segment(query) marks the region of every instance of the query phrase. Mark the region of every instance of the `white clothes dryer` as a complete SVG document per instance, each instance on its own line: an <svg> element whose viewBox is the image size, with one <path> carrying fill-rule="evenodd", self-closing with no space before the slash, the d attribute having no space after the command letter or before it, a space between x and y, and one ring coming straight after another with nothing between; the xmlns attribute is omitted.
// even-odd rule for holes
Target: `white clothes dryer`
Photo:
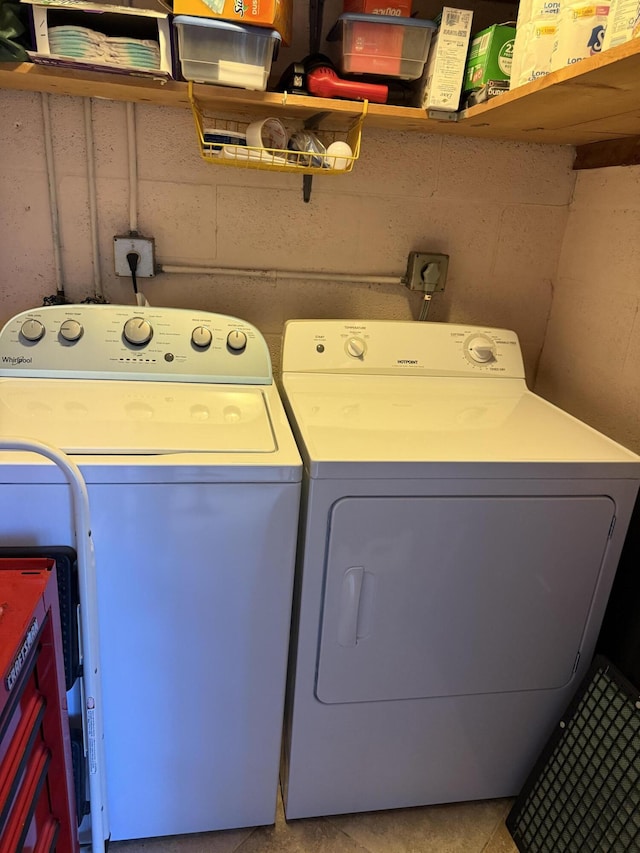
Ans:
<svg viewBox="0 0 640 853"><path fill-rule="evenodd" d="M512 331L450 324L399 322L291 321L285 326L282 381L285 402L304 461L304 482L282 768L287 819L515 795L588 668L640 480L640 458L527 390L518 339Z"/></svg>
<svg viewBox="0 0 640 853"><path fill-rule="evenodd" d="M256 328L239 319L195 310L103 305L66 305L31 310L10 320L0 334L0 436L24 436L62 448L78 465L87 484L93 525L102 681L107 799L113 840L204 831L273 823L275 816L294 560L302 465L273 378L265 340ZM32 454L2 454L0 470L0 542L17 546L69 545L73 539L68 489L55 465Z"/></svg>

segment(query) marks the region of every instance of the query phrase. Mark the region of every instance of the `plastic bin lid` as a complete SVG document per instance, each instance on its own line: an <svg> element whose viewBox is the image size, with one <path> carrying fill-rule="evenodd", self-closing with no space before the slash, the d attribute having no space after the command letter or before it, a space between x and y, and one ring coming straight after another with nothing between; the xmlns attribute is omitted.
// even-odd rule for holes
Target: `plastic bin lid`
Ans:
<svg viewBox="0 0 640 853"><path fill-rule="evenodd" d="M193 16L179 15L174 18L174 24L178 25L182 24L192 26L199 26L213 28L230 32L256 36L272 38L281 43L282 37L277 31L255 26L234 23L222 20Z"/></svg>
<svg viewBox="0 0 640 853"><path fill-rule="evenodd" d="M360 22L384 24L390 24L403 27L437 29L438 25L434 21L400 16L354 13L345 13L340 16L327 36L327 41L333 41L341 38L343 24L346 22Z"/></svg>

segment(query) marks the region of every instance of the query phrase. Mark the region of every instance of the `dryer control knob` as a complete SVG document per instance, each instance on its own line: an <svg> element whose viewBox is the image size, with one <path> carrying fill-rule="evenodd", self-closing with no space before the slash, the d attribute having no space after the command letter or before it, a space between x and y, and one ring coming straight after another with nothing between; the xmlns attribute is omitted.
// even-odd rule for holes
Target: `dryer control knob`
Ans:
<svg viewBox="0 0 640 853"><path fill-rule="evenodd" d="M247 336L243 331L235 330L229 333L227 337L227 345L232 351L240 353L247 347Z"/></svg>
<svg viewBox="0 0 640 853"><path fill-rule="evenodd" d="M468 341L467 348L468 353L471 359L478 363L489 363L496 360L495 347L494 343L488 338L484 336L475 336Z"/></svg>
<svg viewBox="0 0 640 853"><path fill-rule="evenodd" d="M150 323L142 317L133 317L126 321L124 325L123 332L124 338L131 344L138 346L142 346L148 343L151 339L153 335L153 329Z"/></svg>
<svg viewBox="0 0 640 853"><path fill-rule="evenodd" d="M28 319L22 324L20 332L25 339L30 342L37 342L44 336L45 328L41 322L35 319Z"/></svg>
<svg viewBox="0 0 640 853"><path fill-rule="evenodd" d="M80 322L72 319L67 319L61 324L59 332L61 338L69 342L74 342L80 339L83 334L83 327Z"/></svg>
<svg viewBox="0 0 640 853"><path fill-rule="evenodd" d="M366 344L361 338L353 337L347 340L346 345L346 351L348 355L354 358L362 358L366 351Z"/></svg>
<svg viewBox="0 0 640 853"><path fill-rule="evenodd" d="M194 328L191 335L191 341L193 345L201 349L206 349L211 345L213 337L211 330L203 326L199 326Z"/></svg>

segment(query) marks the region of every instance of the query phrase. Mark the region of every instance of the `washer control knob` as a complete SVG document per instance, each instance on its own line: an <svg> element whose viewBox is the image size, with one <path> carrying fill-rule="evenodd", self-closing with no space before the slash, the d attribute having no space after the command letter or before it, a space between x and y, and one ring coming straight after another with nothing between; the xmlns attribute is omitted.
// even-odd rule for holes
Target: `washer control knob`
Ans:
<svg viewBox="0 0 640 853"><path fill-rule="evenodd" d="M61 338L69 342L76 342L82 337L84 329L79 321L72 319L67 319L61 324L59 332Z"/></svg>
<svg viewBox="0 0 640 853"><path fill-rule="evenodd" d="M243 331L237 330L232 330L227 337L227 345L232 351L240 353L246 348L247 342L247 336Z"/></svg>
<svg viewBox="0 0 640 853"><path fill-rule="evenodd" d="M366 344L361 338L353 337L347 340L346 345L346 351L348 355L354 358L362 358L366 351Z"/></svg>
<svg viewBox="0 0 640 853"><path fill-rule="evenodd" d="M153 335L153 329L150 323L142 317L133 317L126 321L123 330L123 334L126 341L133 345L142 346L148 343L151 339Z"/></svg>
<svg viewBox="0 0 640 853"><path fill-rule="evenodd" d="M191 335L191 341L193 345L201 349L206 349L211 345L213 337L211 330L203 326L199 326L194 328Z"/></svg>
<svg viewBox="0 0 640 853"><path fill-rule="evenodd" d="M488 338L484 336L475 336L468 341L467 348L468 353L471 359L478 363L489 363L496 360L495 347L494 343Z"/></svg>
<svg viewBox="0 0 640 853"><path fill-rule="evenodd" d="M20 332L25 339L30 342L37 342L44 336L45 328L41 322L35 319L28 319L22 324Z"/></svg>

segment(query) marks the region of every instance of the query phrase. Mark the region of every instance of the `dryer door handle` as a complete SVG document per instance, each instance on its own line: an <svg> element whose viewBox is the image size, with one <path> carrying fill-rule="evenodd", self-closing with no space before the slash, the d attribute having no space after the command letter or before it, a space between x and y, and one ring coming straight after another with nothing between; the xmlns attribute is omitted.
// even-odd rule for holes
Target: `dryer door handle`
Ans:
<svg viewBox="0 0 640 853"><path fill-rule="evenodd" d="M358 616L364 576L364 567L351 567L345 571L343 578L338 627L338 643L344 647L355 647L357 643Z"/></svg>

